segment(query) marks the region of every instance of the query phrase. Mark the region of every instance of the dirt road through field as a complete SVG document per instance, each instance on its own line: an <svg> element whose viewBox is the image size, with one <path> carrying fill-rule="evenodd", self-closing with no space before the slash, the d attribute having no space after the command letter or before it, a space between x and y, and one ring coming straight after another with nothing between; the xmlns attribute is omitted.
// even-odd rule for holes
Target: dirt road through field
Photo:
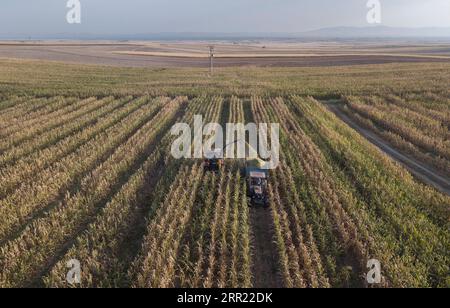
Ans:
<svg viewBox="0 0 450 308"><path fill-rule="evenodd" d="M254 273L253 282L253 286L257 288L278 288L283 287L279 274L276 253L277 250L274 243L273 220L269 209L251 207L250 210L250 218L252 237L252 250L253 258L252 273Z"/></svg>
<svg viewBox="0 0 450 308"><path fill-rule="evenodd" d="M389 156L404 166L411 174L424 183L432 186L443 193L450 195L450 179L447 177L439 175L433 168L409 156L403 154L394 148L381 138L371 131L360 126L343 112L336 104L325 102L329 110L331 111L343 121L358 132L365 138L380 149Z"/></svg>

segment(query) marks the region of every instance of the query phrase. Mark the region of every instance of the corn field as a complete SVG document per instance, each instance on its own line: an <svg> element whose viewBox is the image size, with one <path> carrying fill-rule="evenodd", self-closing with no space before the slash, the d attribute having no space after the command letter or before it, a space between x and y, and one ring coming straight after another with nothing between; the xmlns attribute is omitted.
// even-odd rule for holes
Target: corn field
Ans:
<svg viewBox="0 0 450 308"><path fill-rule="evenodd" d="M306 95L241 96L229 95L161 96L123 95L79 98L74 96L5 96L0 102L0 287L179 287L212 288L286 287L290 288L367 287L367 260L376 259L382 264L382 287L449 287L450 246L449 223L450 197L418 182L401 166L389 158L330 112L322 102ZM174 123L193 123L195 115L202 115L206 123L280 123L280 166L269 173L269 208L251 207L247 195L247 183L240 160L226 160L218 172L205 172L202 159L174 159L169 151L174 138L170 131ZM450 174L450 127L449 98L430 93L422 95L412 94L376 96L344 96L341 108L351 118L377 133L400 149ZM81 261L81 284L68 284L68 262L73 259Z"/></svg>

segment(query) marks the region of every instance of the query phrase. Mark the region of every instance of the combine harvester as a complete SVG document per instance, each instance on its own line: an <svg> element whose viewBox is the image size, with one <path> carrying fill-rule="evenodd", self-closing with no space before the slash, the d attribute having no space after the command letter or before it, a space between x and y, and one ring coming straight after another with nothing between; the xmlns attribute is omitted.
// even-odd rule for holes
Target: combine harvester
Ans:
<svg viewBox="0 0 450 308"><path fill-rule="evenodd" d="M269 172L268 170L262 167L268 163L259 158L253 159L246 158L244 171L247 183L247 195L250 200L250 206L267 207L269 206L268 188ZM234 141L223 148L222 150L218 149L212 152L206 154L206 158L204 161L204 165L205 171L214 172L219 172L224 164L224 153L227 147L240 141ZM253 157L258 157L257 152L246 142L245 142L249 152L252 151L254 155Z"/></svg>

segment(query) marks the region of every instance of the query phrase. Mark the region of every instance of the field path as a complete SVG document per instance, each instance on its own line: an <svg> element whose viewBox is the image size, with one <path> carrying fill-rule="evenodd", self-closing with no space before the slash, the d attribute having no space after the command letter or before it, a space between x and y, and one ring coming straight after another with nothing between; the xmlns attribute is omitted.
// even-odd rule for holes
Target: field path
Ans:
<svg viewBox="0 0 450 308"><path fill-rule="evenodd" d="M278 248L275 239L275 233L274 218L270 209L255 207L250 207L249 216L251 232L252 261L253 287L258 288L279 288L284 287L280 271L280 262L278 252ZM255 113L250 102L247 102L243 107L244 118L246 123L257 123L262 120Z"/></svg>
<svg viewBox="0 0 450 308"><path fill-rule="evenodd" d="M411 174L424 183L432 186L443 193L450 195L450 180L448 177L439 175L433 168L409 156L403 154L394 148L381 138L369 130L362 127L350 118L336 105L325 102L327 107L331 111L344 122L359 133L370 142L376 146L385 153L405 167Z"/></svg>
<svg viewBox="0 0 450 308"><path fill-rule="evenodd" d="M277 258L276 254L277 248L274 243L273 219L271 215L271 211L268 209L251 207L250 210L250 220L252 236L253 263L252 267L253 279L253 286L257 288L278 288L283 287L278 270L279 266L277 262Z"/></svg>

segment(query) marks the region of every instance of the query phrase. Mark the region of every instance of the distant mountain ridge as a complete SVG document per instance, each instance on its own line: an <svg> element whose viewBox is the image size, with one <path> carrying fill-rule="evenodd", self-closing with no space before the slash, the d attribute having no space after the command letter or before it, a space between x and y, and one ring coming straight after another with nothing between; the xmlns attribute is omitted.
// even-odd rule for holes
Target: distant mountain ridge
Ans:
<svg viewBox="0 0 450 308"><path fill-rule="evenodd" d="M382 26L373 26L371 27L338 27L326 28L305 32L298 33L298 37L316 37L339 38L372 38L376 37L385 38L395 38L418 37L450 37L450 28L426 27L428 28L406 28Z"/></svg>
<svg viewBox="0 0 450 308"><path fill-rule="evenodd" d="M0 33L0 39L58 39L93 40L105 39L106 40L225 40L260 39L343 39L400 38L443 38L450 39L450 28L429 27L425 28L408 28L381 26L370 26L366 27L335 27L325 28L309 31L293 33L271 32L246 33L242 32L237 33L181 32L146 33L134 34L106 34L82 33L33 34L35 35L24 34Z"/></svg>

